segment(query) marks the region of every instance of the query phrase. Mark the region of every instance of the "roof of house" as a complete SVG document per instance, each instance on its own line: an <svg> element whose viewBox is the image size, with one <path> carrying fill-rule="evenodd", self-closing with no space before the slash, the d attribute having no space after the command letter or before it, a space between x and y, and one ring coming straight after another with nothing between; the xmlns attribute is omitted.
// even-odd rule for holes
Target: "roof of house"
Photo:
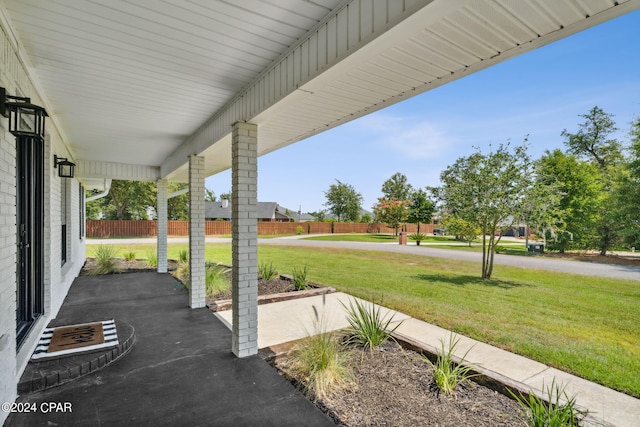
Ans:
<svg viewBox="0 0 640 427"><path fill-rule="evenodd" d="M232 215L232 206L230 201L219 201L215 202L205 202L205 218L210 219L216 219L220 218L225 219L230 219ZM275 219L288 217L292 217L285 214L285 210L275 202L257 202L257 215L258 219Z"/></svg>

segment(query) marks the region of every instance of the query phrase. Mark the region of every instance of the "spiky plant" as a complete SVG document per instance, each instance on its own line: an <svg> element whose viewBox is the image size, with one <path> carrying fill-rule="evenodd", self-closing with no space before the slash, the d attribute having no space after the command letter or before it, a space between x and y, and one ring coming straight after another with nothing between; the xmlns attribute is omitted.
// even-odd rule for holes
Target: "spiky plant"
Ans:
<svg viewBox="0 0 640 427"><path fill-rule="evenodd" d="M371 349L387 341L401 324L401 322L392 327L391 326L395 315L382 315L381 306L355 299L350 299L348 307L341 301L342 305L346 311L348 321L350 326L349 331L348 343Z"/></svg>
<svg viewBox="0 0 640 427"><path fill-rule="evenodd" d="M467 350L458 363L454 363L453 359L453 355L459 342L460 338L456 338L451 334L449 340L448 348L445 348L444 340L440 340L441 344L441 348L435 363L423 356L427 362L433 366L434 370L434 380L439 391L445 394L450 395L455 393L455 389L461 384L468 381L473 377L478 375L473 373L473 369L475 365L467 363L465 360L470 350Z"/></svg>
<svg viewBox="0 0 640 427"><path fill-rule="evenodd" d="M118 252L118 249L112 245L101 244L96 247L94 252L95 260L97 265L89 271L90 274L95 275L109 274L119 272L120 269L115 258Z"/></svg>

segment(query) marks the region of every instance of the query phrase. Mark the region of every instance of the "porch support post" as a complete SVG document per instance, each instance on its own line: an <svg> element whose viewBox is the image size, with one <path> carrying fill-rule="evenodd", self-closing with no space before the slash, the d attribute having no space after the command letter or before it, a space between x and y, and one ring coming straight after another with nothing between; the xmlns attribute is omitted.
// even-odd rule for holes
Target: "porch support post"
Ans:
<svg viewBox="0 0 640 427"><path fill-rule="evenodd" d="M257 125L249 123L237 122L232 127L232 313L232 351L238 357L245 357L257 354L258 350L257 335L257 310L258 286L257 243Z"/></svg>
<svg viewBox="0 0 640 427"><path fill-rule="evenodd" d="M157 204L158 208L157 213L157 269L158 273L167 273L167 257L168 259L167 246L168 208L167 201L167 179L159 179L157 182Z"/></svg>
<svg viewBox="0 0 640 427"><path fill-rule="evenodd" d="M191 308L201 308L205 306L205 213L204 192L205 184L204 157L192 155L189 158L189 215L190 219L189 226L189 265L190 279L189 302Z"/></svg>

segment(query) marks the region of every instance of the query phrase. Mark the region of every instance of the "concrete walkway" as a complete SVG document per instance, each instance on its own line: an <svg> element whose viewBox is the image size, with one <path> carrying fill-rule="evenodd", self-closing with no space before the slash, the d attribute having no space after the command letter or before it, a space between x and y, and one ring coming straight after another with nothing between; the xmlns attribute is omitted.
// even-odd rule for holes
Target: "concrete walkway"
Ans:
<svg viewBox="0 0 640 427"><path fill-rule="evenodd" d="M559 384L564 385L568 396L575 395L579 406L590 411L594 420L608 425L623 427L638 427L640 420L640 400L526 358L478 341L459 335L460 340L455 352L455 356L462 357L468 351L467 358L468 362L480 365L480 369L483 374L522 390L529 390L541 396L543 389L551 385L553 378ZM321 319L322 330L326 331L342 329L348 326L345 311L342 304L348 305L352 297L342 292L326 295L261 305L258 308L258 344L260 348L272 347L300 339L319 331L315 311ZM394 323L402 322L397 331L398 337L418 344L422 348L432 352L441 347L441 341L449 343L450 331L410 317L404 314L380 307L384 316L393 316ZM215 313L229 328L231 324L231 310Z"/></svg>

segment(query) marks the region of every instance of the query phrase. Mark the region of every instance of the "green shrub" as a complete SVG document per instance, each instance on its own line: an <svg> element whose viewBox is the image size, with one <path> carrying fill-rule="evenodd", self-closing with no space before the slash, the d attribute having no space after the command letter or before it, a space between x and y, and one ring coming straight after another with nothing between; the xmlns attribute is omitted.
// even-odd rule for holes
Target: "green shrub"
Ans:
<svg viewBox="0 0 640 427"><path fill-rule="evenodd" d="M296 227L296 234L299 235L303 234L304 232L304 231L303 227L299 225L299 226Z"/></svg>
<svg viewBox="0 0 640 427"><path fill-rule="evenodd" d="M302 268L294 267L292 272L293 282L294 286L297 291L306 289L308 284L307 277L308 269L306 265Z"/></svg>
<svg viewBox="0 0 640 427"><path fill-rule="evenodd" d="M465 364L465 358L470 350L468 350L457 364L453 362L452 357L456 347L459 342L460 338L454 339L453 334L450 334L448 349L445 349L444 341L440 339L441 345L440 354L437 355L436 363L432 363L429 359L425 358L434 368L434 381L439 390L445 394L449 395L454 394L455 389L458 385L468 381L471 378L477 375L472 373L474 364Z"/></svg>
<svg viewBox="0 0 640 427"><path fill-rule="evenodd" d="M156 249L150 249L146 251L147 257L147 262L150 266L154 268L158 266L158 262L157 253Z"/></svg>
<svg viewBox="0 0 640 427"><path fill-rule="evenodd" d="M495 248L495 253L500 254L508 253L507 252L507 248L503 246L499 245L496 245Z"/></svg>
<svg viewBox="0 0 640 427"><path fill-rule="evenodd" d="M260 262L258 267L259 277L263 279L268 280L274 279L277 275L277 271L275 267L272 262L266 263L268 262Z"/></svg>
<svg viewBox="0 0 640 427"><path fill-rule="evenodd" d="M135 251L129 250L123 254L124 259L127 261L132 261L136 259L136 255Z"/></svg>
<svg viewBox="0 0 640 427"><path fill-rule="evenodd" d="M179 263L188 263L189 259L189 250L185 249L183 249L179 251L178 255L178 259Z"/></svg>
<svg viewBox="0 0 640 427"><path fill-rule="evenodd" d="M109 274L119 272L120 270L115 259L118 249L112 245L102 244L97 246L94 252L95 260L97 264L89 273L95 275Z"/></svg>
<svg viewBox="0 0 640 427"><path fill-rule="evenodd" d="M205 271L206 293L207 296L211 296L226 292L231 289L231 284L228 278L229 267L219 264L207 264Z"/></svg>
<svg viewBox="0 0 640 427"><path fill-rule="evenodd" d="M348 307L341 302L347 313L347 319L350 325L349 336L346 342L371 349L387 341L395 330L400 326L402 322L399 323L392 328L389 328L394 316L382 315L380 306L355 299L350 299Z"/></svg>
<svg viewBox="0 0 640 427"><path fill-rule="evenodd" d="M545 389L543 384L543 391L546 395L548 403L540 397L537 396L532 393L525 397L522 393L515 394L510 390L508 390L511 395L520 405L524 414L527 419L527 425L531 427L569 427L578 426L581 419L587 415L587 412L576 408L576 400L575 396L569 398L565 390L556 383L554 378L551 385Z"/></svg>
<svg viewBox="0 0 640 427"><path fill-rule="evenodd" d="M409 235L408 238L415 241L417 245L420 245L421 241L422 241L427 239L427 235L426 235L422 233L416 233Z"/></svg>

